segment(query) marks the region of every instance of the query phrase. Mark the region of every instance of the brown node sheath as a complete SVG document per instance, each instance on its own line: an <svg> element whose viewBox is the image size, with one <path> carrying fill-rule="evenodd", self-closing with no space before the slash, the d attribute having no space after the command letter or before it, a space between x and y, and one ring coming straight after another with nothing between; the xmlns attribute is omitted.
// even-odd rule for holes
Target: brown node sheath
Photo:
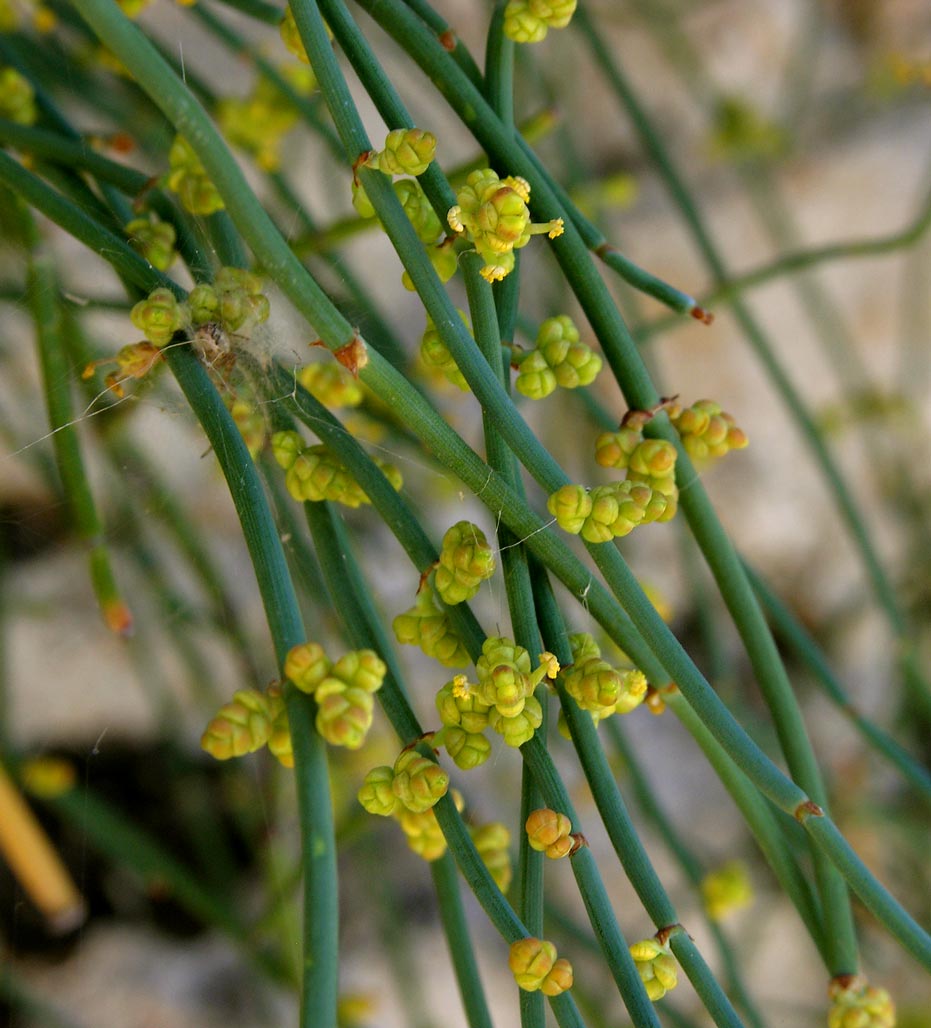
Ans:
<svg viewBox="0 0 931 1028"><path fill-rule="evenodd" d="M713 312L708 311L696 304L689 312L692 317L697 320L706 325L712 325L715 316Z"/></svg>
<svg viewBox="0 0 931 1028"><path fill-rule="evenodd" d="M582 833L572 833L569 837L574 841L567 855L571 858L581 849L589 846L588 841Z"/></svg>
<svg viewBox="0 0 931 1028"><path fill-rule="evenodd" d="M366 366L369 360L366 346L362 339L356 333L352 341L333 351L335 358L357 379L360 371Z"/></svg>
<svg viewBox="0 0 931 1028"><path fill-rule="evenodd" d="M443 48L449 52L455 51L458 41L455 33L452 29L448 29L438 36L438 39Z"/></svg>
<svg viewBox="0 0 931 1028"><path fill-rule="evenodd" d="M683 926L679 923L675 923L660 928L655 934L655 938L660 945L665 946L672 935L680 931L688 935Z"/></svg>
<svg viewBox="0 0 931 1028"><path fill-rule="evenodd" d="M799 805L794 812L794 816L800 823L804 823L809 817L823 817L824 813L821 807L813 801L809 799Z"/></svg>

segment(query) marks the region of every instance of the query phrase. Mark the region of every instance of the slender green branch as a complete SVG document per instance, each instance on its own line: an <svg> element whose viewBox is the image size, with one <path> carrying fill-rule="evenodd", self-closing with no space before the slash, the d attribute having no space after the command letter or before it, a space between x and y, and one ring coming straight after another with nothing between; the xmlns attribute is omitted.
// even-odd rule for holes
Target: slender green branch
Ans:
<svg viewBox="0 0 931 1028"><path fill-rule="evenodd" d="M77 531L87 548L91 581L103 619L112 631L126 635L132 632L132 616L119 588L112 568L109 548L105 542L104 527L97 510L86 473L79 442L71 396L71 371L65 350L63 336L63 314L59 301L60 288L53 261L49 256L36 253L30 261L28 275L29 296L36 327L36 336L56 461Z"/></svg>

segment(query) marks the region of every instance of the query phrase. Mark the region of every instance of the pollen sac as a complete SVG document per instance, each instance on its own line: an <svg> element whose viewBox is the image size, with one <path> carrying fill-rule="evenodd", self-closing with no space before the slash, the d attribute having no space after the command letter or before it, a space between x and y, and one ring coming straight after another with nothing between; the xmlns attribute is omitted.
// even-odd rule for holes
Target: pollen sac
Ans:
<svg viewBox="0 0 931 1028"><path fill-rule="evenodd" d="M483 532L471 522L461 520L451 527L444 536L435 577L435 590L447 604L454 605L472 598L478 591L481 583L493 575L496 564L494 554Z"/></svg>

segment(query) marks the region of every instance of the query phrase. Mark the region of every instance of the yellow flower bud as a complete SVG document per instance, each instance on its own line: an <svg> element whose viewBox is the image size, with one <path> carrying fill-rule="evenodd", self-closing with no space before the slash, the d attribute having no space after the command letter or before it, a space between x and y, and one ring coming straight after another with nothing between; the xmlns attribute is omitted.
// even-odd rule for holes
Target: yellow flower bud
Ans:
<svg viewBox="0 0 931 1028"><path fill-rule="evenodd" d="M701 891L706 911L713 920L719 920L735 910L746 906L753 902L753 891L746 865L741 861L733 860L705 876L701 883Z"/></svg>
<svg viewBox="0 0 931 1028"><path fill-rule="evenodd" d="M381 816L388 816L394 813L400 803L392 790L392 785L394 778L394 770L390 767L384 765L372 769L367 773L357 796L360 803L369 813Z"/></svg>
<svg viewBox="0 0 931 1028"><path fill-rule="evenodd" d="M311 642L294 646L286 656L284 667L285 676L299 689L311 695L330 672L332 665L320 644Z"/></svg>
<svg viewBox="0 0 931 1028"><path fill-rule="evenodd" d="M392 788L393 793L407 809L415 813L420 813L430 809L446 794L449 784L449 774L439 765L411 749L402 751L395 764Z"/></svg>
<svg viewBox="0 0 931 1028"><path fill-rule="evenodd" d="M254 752L266 744L271 732L271 713L268 699L264 694L253 689L236 691L232 701L224 705L207 727L201 738L201 747L220 761Z"/></svg>

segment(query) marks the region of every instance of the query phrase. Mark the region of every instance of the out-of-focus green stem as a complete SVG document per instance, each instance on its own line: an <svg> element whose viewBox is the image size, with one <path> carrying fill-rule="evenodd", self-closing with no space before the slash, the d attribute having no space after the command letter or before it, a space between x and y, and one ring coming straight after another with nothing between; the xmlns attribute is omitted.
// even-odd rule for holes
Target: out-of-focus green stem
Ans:
<svg viewBox="0 0 931 1028"><path fill-rule="evenodd" d="M469 1028L492 1028L492 1022L482 987L474 950L472 946L460 893L455 861L449 852L429 865L439 904L440 913Z"/></svg>
<svg viewBox="0 0 931 1028"><path fill-rule="evenodd" d="M815 681L838 708L854 725L869 745L896 767L926 802L931 802L931 774L890 736L859 711L830 667L824 655L811 636L759 574L745 563L745 568L756 592L768 612L777 632L792 648L798 657L810 670Z"/></svg>
<svg viewBox="0 0 931 1028"><path fill-rule="evenodd" d="M66 356L62 334L63 316L59 301L60 287L52 258L37 251L30 259L28 277L29 297L36 328L36 337L56 461L77 532L87 547L91 581L104 622L115 633L126 635L132 632L132 615L121 593L112 569L109 549L104 540L104 530L89 484L80 448L71 397L71 369Z"/></svg>

